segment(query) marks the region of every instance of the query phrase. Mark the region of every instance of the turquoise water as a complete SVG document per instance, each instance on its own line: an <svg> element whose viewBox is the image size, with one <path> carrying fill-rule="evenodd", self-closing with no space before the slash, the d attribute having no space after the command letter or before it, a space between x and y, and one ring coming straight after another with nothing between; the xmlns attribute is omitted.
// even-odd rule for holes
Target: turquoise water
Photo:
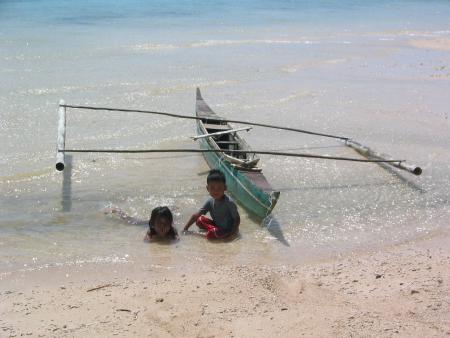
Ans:
<svg viewBox="0 0 450 338"><path fill-rule="evenodd" d="M174 266L183 265L187 256L205 260L218 258L233 261L295 262L399 242L448 228L450 168L448 108L450 104L450 53L444 48L431 49L417 48L411 42L450 39L450 4L446 1L224 1L218 2L196 1L0 1L0 226L0 271L87 262L167 260ZM205 100L220 114L230 118L261 121L348 136L382 151L423 166L424 174L419 178L384 170L377 165L319 161L262 156L261 163L267 178L282 194L273 219L255 223L242 208L241 240L213 245L198 238L184 237L176 247L142 244L145 228L128 225L101 211L112 204L139 218L146 218L155 205L167 204L174 210L178 229L205 198L205 162L200 155L73 155L69 169L62 174L54 170L58 100L63 99L70 103L157 110L193 115L196 86L201 87ZM170 148L198 146L189 139L195 132L195 123L153 116L105 112L69 111L67 121L67 148ZM291 149L331 155L358 156L335 141L256 127L244 136L255 149Z"/></svg>

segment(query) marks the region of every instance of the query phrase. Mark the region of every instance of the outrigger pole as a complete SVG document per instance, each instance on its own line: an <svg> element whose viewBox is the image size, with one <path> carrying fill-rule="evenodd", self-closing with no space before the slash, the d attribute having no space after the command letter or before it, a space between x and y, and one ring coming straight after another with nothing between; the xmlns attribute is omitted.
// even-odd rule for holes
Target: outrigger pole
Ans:
<svg viewBox="0 0 450 338"><path fill-rule="evenodd" d="M65 166L65 152L64 154L65 146L66 123L66 109L64 100L60 100L59 104L58 113L59 121L58 121L57 144L56 165L56 169L61 172Z"/></svg>
<svg viewBox="0 0 450 338"><path fill-rule="evenodd" d="M334 160L375 163L402 163L404 160L396 160L392 159L388 160L380 159L366 159L342 157L338 157L323 155L319 155L303 153L296 153L272 151L254 150L239 150L217 149L146 149L140 150L118 149L66 149L58 151L64 153L135 153L133 154L142 153L201 153L214 152L219 153L256 154L273 155L278 156L295 157L312 158Z"/></svg>
<svg viewBox="0 0 450 338"><path fill-rule="evenodd" d="M67 108L81 109L110 111L119 112L130 112L146 114L151 114L160 115L178 118L197 120L211 121L218 122L235 123L277 129L303 133L313 135L321 136L331 138L339 139L344 141L350 139L347 137L333 135L315 132L294 128L254 122L236 120L219 118L214 118L191 116L182 115L170 113L154 111L143 110L127 109L115 108L72 105L62 105Z"/></svg>
<svg viewBox="0 0 450 338"><path fill-rule="evenodd" d="M361 162L384 163L409 172L416 175L422 174L422 169L416 165L408 164L403 160L394 160L390 155L379 153L347 137L315 132L295 128L245 121L218 118L202 118L195 116L189 116L163 112L143 110L101 107L74 105L65 104L61 99L59 106L58 145L56 169L60 171L64 169L64 153L89 153L141 153L188 152L192 153L213 152L230 152L230 150L215 150L211 149L207 150L195 149L164 149L142 150L120 150L94 149L88 150L77 149L65 150L65 118L66 108L95 110L99 110L119 112L128 112L160 115L179 118L196 120L217 121L229 123L236 123L290 131L342 140L348 146L368 159L359 159L343 157L337 157L318 155L299 153L291 153L268 151L255 151L233 150L234 153L246 153L263 154L283 156L300 157Z"/></svg>

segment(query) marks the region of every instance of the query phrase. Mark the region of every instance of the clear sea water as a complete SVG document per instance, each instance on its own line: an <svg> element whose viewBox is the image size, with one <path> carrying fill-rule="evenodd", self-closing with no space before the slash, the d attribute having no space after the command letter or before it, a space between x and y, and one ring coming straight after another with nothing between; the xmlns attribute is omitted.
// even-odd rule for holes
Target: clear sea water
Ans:
<svg viewBox="0 0 450 338"><path fill-rule="evenodd" d="M450 143L450 52L444 48L428 49L414 47L411 42L450 40L450 2L444 1L135 1L0 0L0 273L13 271L87 262L146 262L181 267L188 261L259 262L270 264L288 264L397 243L449 229ZM160 155L76 154L66 158L71 163L65 172L54 171L58 101L63 98L67 103L154 110L193 115L196 87L201 87L205 100L224 117L284 125L347 136L400 159L406 159L423 167L424 173L419 177L369 164L262 156L261 165L268 180L282 193L272 218L258 223L241 208L241 239L228 243L209 243L200 238L187 236L174 246L142 243L145 226L129 225L103 212L105 207L116 206L135 217L145 219L156 205L168 205L174 212L178 229L205 199L206 164L200 155ZM195 134L194 122L147 115L68 110L66 148L119 148L136 149L197 147L189 137ZM244 136L254 149L272 149L358 157L356 153L334 140L256 127Z"/></svg>

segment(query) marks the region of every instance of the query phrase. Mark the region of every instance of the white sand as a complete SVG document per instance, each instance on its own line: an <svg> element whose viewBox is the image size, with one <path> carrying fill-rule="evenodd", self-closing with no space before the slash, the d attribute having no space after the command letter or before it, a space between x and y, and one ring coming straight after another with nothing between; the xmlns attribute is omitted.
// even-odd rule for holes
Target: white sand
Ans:
<svg viewBox="0 0 450 338"><path fill-rule="evenodd" d="M354 255L337 260L300 266L271 267L267 266L246 266L229 264L215 268L198 264L193 271L185 272L131 264L55 268L43 271L16 273L4 277L0 285L0 336L11 337L24 335L35 336L81 337L90 336L169 337L285 337L314 336L441 337L450 335L450 236L446 234L432 238L388 248L379 252ZM110 285L97 290L87 291L92 287Z"/></svg>

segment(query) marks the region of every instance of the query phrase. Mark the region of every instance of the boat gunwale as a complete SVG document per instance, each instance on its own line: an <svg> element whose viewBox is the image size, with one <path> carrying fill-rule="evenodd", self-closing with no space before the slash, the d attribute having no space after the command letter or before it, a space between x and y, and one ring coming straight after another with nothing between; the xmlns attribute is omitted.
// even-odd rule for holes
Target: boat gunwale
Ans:
<svg viewBox="0 0 450 338"><path fill-rule="evenodd" d="M223 157L232 163L244 164L253 163L251 162L257 163L260 158L254 154L251 159L248 158L245 160L229 155L224 152ZM231 136L238 143L241 150L251 151L251 149L247 142L243 139L236 133ZM211 149L220 150L225 150L221 148L212 137L208 137L207 140L208 144L213 148ZM201 127L203 134L208 134L207 128L203 125L206 123L202 120L198 120L197 122ZM208 120L208 118L200 115L198 110L198 106L196 104L196 113L197 117L199 117L203 119ZM222 125L226 125L231 128L231 126L227 123L216 123ZM216 113L212 111L219 119L220 117ZM208 121L208 124L211 124L210 121ZM246 156L250 155L247 152ZM202 99L201 101L205 103ZM219 121L218 119L214 121ZM232 152L232 150L229 151Z"/></svg>

